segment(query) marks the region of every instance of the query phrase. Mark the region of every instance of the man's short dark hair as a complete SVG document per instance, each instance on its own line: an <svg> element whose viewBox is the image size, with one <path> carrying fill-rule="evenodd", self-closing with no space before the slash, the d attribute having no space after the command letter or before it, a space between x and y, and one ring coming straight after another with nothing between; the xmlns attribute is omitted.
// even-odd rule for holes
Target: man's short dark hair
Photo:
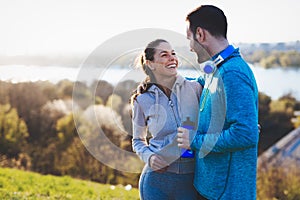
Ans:
<svg viewBox="0 0 300 200"><path fill-rule="evenodd" d="M222 37L227 38L227 19L225 15L222 10L215 6L211 5L203 5L197 8L187 15L186 19L190 24L190 29L194 35L194 37L198 26L199 27L200 27L207 30L210 34L216 37Z"/></svg>

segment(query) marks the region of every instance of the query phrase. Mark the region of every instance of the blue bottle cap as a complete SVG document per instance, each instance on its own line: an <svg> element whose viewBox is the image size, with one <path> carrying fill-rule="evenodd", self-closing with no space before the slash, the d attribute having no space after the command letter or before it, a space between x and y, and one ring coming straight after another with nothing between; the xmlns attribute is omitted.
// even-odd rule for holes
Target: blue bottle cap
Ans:
<svg viewBox="0 0 300 200"><path fill-rule="evenodd" d="M209 74L213 72L214 70L214 66L213 66L209 63L207 64L205 64L204 68L203 66L203 71L207 74Z"/></svg>

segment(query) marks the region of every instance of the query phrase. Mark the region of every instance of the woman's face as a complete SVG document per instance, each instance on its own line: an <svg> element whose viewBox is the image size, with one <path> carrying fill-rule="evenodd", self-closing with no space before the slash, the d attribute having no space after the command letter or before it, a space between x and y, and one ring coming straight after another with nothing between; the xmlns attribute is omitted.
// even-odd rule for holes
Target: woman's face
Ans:
<svg viewBox="0 0 300 200"><path fill-rule="evenodd" d="M165 42L161 42L156 48L154 56L154 60L149 62L150 67L157 80L161 79L160 78L176 76L177 74L178 63L178 59L175 52L172 48L170 44Z"/></svg>

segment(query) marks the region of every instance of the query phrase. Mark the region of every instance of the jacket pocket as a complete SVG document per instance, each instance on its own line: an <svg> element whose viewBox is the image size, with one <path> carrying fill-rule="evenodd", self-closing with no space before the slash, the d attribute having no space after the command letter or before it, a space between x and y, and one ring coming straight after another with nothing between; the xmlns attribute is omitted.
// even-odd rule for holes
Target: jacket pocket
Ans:
<svg viewBox="0 0 300 200"><path fill-rule="evenodd" d="M201 191L205 196L210 197L210 199L219 199L225 191L229 174L230 162L230 157L231 157L230 153L220 154L216 154L213 153L209 154L200 161L200 166L198 166L199 169L198 174L200 183L198 183Z"/></svg>

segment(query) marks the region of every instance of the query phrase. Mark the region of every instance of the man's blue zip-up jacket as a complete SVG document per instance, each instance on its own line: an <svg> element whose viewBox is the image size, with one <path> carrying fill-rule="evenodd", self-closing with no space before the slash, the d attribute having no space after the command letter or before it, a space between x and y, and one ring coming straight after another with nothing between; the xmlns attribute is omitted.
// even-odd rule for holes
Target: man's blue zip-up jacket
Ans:
<svg viewBox="0 0 300 200"><path fill-rule="evenodd" d="M209 199L221 199L232 200L239 199L246 200L251 199L256 199L256 181L257 159L257 149L259 136L258 129L258 91L255 79L252 71L249 66L241 57L237 48L230 57L221 64L214 74L208 76L205 80L205 86L202 93L200 101L199 123L197 132L191 143L191 148L196 151L196 163L194 184L197 190L205 197Z"/></svg>

